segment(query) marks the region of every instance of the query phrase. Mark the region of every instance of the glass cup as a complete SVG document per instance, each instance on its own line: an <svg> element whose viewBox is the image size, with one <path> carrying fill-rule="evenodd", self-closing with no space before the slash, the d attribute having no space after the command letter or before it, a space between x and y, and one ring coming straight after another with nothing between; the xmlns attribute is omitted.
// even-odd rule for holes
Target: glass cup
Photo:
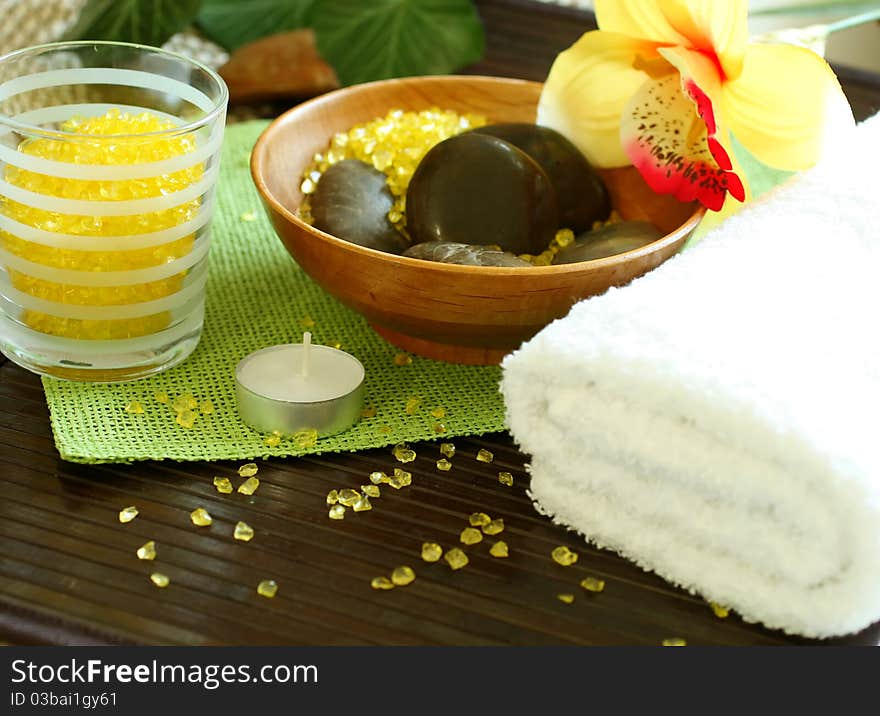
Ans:
<svg viewBox="0 0 880 716"><path fill-rule="evenodd" d="M196 347L202 330L210 232L228 94L224 81L210 69L187 57L148 46L91 41L52 44L25 49L0 57L0 350L12 361L39 374L80 381L128 381L161 372L184 360Z"/></svg>

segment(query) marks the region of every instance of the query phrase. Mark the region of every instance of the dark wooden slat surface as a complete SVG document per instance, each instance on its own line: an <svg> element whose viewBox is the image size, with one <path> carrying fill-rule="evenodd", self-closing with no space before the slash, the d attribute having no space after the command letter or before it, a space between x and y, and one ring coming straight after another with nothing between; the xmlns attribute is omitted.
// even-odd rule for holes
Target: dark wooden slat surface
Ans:
<svg viewBox="0 0 880 716"><path fill-rule="evenodd" d="M524 457L504 434L454 441L459 450L450 473L436 471L437 444L417 444L412 486L400 491L384 488L372 511L330 522L324 502L328 489L363 485L370 471L395 467L388 450L262 462L260 490L253 496L219 495L211 485L213 475L228 475L237 485L236 463L146 463L129 466L83 466L60 461L54 448L40 380L0 358L0 638L13 643L302 644L658 644L664 637L683 636L692 644L793 644L809 642L743 623L737 616L718 620L703 601L675 588L610 553L586 548L580 540L536 514L528 499ZM575 11L512 0L492 0L478 4L488 32L486 59L468 71L542 79L554 56L589 26L589 17ZM472 564L457 572L419 560L420 543L428 540L454 546L469 514L477 509L505 519L510 558L496 561L487 554L493 538L466 549ZM874 76L845 75L847 91L861 117L880 106L880 89ZM369 588L369 579L404 563L413 566L419 576L410 587L382 593ZM562 543L582 554L576 566L563 569L549 560L550 549ZM238 519L253 525L257 536L248 544L233 541L230 532ZM587 574L606 579L606 592L589 596L576 585ZM133 552L149 538L157 541L159 555L155 563L137 561ZM276 578L281 588L272 601L256 596L255 585L263 578ZM193 528L188 513L201 504L215 517L210 528ZM834 643L877 644L880 624ZM117 522L117 511L128 504L137 504L141 515L127 526ZM168 574L173 582L165 591L154 588L146 578L154 569ZM515 474L515 487L502 487L495 477L502 468ZM497 455L492 466L477 462L473 456L483 447ZM562 591L576 594L575 604L565 605L555 598Z"/></svg>

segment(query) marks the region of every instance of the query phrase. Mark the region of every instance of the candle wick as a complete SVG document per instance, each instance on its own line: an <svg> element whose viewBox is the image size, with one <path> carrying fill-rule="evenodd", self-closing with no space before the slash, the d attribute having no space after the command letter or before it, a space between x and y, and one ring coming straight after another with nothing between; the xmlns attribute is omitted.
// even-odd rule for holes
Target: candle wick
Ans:
<svg viewBox="0 0 880 716"><path fill-rule="evenodd" d="M310 371L311 336L311 333L307 331L303 335L303 343L304 349L302 355L302 360L300 372L301 376L308 376Z"/></svg>

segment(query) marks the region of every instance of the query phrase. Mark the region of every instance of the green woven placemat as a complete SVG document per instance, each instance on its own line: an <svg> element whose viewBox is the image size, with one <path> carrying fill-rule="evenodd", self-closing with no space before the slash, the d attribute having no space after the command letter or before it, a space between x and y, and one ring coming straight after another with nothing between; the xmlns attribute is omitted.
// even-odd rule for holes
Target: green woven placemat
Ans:
<svg viewBox="0 0 880 716"><path fill-rule="evenodd" d="M414 357L411 365L397 366L393 359L400 351L377 336L362 318L325 293L289 257L264 215L248 169L250 151L267 122L259 121L227 127L214 221L204 331L198 348L183 364L159 376L128 384L82 384L43 378L56 445L63 459L82 463L123 462L150 459L196 460L238 459L366 449L410 441L439 438L431 411L440 405L446 410L444 438L503 430L503 404L498 388L500 369L493 367L458 366ZM359 358L366 368L365 404L376 406L377 414L339 435L320 439L313 449L298 449L290 439L268 448L262 436L242 423L237 413L234 391L234 366L249 352L274 344L297 342L306 327L318 343L340 342L343 349ZM153 396L159 390L173 397L185 393L213 401L214 413L200 416L191 430L177 426L171 408L156 401ZM133 399L143 403L144 414L129 414L123 409ZM420 408L411 416L405 411L408 399L421 398Z"/></svg>

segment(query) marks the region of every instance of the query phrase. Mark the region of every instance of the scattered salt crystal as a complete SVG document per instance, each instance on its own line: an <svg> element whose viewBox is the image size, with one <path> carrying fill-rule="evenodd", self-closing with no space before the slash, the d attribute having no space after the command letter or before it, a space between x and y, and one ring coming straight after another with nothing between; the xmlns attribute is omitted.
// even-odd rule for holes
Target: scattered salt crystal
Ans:
<svg viewBox="0 0 880 716"><path fill-rule="evenodd" d="M132 521L139 513L138 508L134 506L130 506L122 509L119 513L118 518L121 523L127 523Z"/></svg>
<svg viewBox="0 0 880 716"><path fill-rule="evenodd" d="M212 524L212 517L204 508L198 507L190 513L192 523L197 526L208 526Z"/></svg>
<svg viewBox="0 0 880 716"><path fill-rule="evenodd" d="M156 550L155 541L151 540L140 547L136 552L138 559L151 561L155 559L157 553Z"/></svg>

